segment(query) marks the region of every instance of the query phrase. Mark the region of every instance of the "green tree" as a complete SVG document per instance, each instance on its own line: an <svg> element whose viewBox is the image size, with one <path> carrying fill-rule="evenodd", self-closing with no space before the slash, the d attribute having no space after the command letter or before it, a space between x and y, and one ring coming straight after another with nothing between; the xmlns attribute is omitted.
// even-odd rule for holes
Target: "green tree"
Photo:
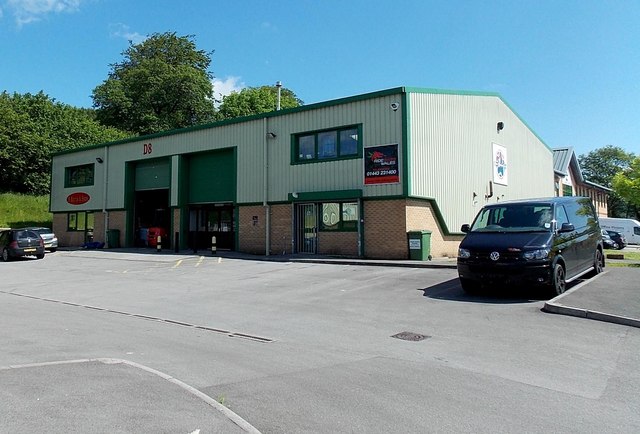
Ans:
<svg viewBox="0 0 640 434"><path fill-rule="evenodd" d="M212 75L209 71L212 53L197 49L193 35L179 37L173 32L151 34L144 42L137 44L130 43L129 48L122 53L124 61L112 65L108 78L93 90L93 100L98 120L104 124L143 135L165 130L175 129L212 121L214 116Z"/></svg>
<svg viewBox="0 0 640 434"><path fill-rule="evenodd" d="M635 214L633 217L640 219L640 157L636 157L629 165L626 169L617 173L613 179L613 188L618 195L632 206L634 207Z"/></svg>
<svg viewBox="0 0 640 434"><path fill-rule="evenodd" d="M56 102L42 92L34 95L3 92L0 96L0 192L9 192L35 194L48 194L50 186L51 153L111 141L127 137L131 134L112 128L103 126L96 120L92 111L85 109L80 109Z"/></svg>
<svg viewBox="0 0 640 434"><path fill-rule="evenodd" d="M590 181L609 188L613 188L613 180L615 175L622 170L627 169L635 157L633 153L627 152L623 149L619 147L609 145L590 152L586 155L582 155L578 158L582 172L586 179ZM630 207L628 202L618 194L615 188L608 198L608 204L609 215L613 217L626 217L629 212L635 212Z"/></svg>
<svg viewBox="0 0 640 434"><path fill-rule="evenodd" d="M251 87L243 89L239 92L234 92L229 95L224 97L218 111L218 119L222 120L258 114L277 110L277 86L262 86L260 87ZM304 103L296 96L294 92L285 88L281 88L281 109L293 108L299 106Z"/></svg>

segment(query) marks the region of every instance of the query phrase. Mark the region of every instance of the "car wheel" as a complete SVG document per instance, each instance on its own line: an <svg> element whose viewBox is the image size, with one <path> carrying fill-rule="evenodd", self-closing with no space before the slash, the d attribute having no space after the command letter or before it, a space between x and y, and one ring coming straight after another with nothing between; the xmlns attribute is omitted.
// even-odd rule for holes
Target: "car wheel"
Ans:
<svg viewBox="0 0 640 434"><path fill-rule="evenodd" d="M57 248L52 248L51 247L50 252L54 253L52 252L56 252Z"/></svg>
<svg viewBox="0 0 640 434"><path fill-rule="evenodd" d="M560 264L556 263L553 269L552 281L551 285L550 290L552 296L557 296L563 294L566 290L566 278L565 271L564 267Z"/></svg>
<svg viewBox="0 0 640 434"><path fill-rule="evenodd" d="M4 262L8 262L10 259L9 253L7 249L5 247L2 252L2 259Z"/></svg>
<svg viewBox="0 0 640 434"><path fill-rule="evenodd" d="M36 257L36 259L43 259L45 256L45 254L37 254Z"/></svg>
<svg viewBox="0 0 640 434"><path fill-rule="evenodd" d="M480 288L480 286L478 282L468 279L460 278L461 287L466 294L473 295L478 293Z"/></svg>

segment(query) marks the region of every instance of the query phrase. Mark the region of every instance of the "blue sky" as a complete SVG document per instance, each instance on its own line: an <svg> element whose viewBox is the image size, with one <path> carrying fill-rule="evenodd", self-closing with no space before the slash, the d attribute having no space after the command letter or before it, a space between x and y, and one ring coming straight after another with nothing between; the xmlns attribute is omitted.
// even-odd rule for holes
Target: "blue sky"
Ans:
<svg viewBox="0 0 640 434"><path fill-rule="evenodd" d="M211 71L215 77L215 91L224 94L243 87L273 84L279 80L307 104L400 86L498 92L551 148L573 146L579 155L610 144L640 154L640 1L548 1L510 0L506 1L352 0L181 0L0 0L0 91L34 93L41 90L58 101L80 107L91 107L91 91L107 77L110 64L120 61L129 41L140 42L148 34L170 31L182 35L194 35L199 49L214 51Z"/></svg>

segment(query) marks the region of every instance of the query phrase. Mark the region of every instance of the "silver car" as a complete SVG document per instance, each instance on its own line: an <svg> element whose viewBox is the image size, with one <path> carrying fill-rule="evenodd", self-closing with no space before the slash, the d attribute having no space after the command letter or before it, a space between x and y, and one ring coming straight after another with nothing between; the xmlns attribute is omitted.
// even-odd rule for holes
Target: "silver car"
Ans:
<svg viewBox="0 0 640 434"><path fill-rule="evenodd" d="M38 233L44 241L45 249L51 252L55 252L58 247L58 240L56 236L50 228L42 227L30 227L25 229L34 231Z"/></svg>

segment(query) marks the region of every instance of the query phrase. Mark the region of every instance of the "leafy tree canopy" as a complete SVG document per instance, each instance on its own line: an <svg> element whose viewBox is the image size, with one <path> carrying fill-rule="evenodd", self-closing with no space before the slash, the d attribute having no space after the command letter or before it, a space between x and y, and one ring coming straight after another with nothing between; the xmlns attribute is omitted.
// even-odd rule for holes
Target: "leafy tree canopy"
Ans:
<svg viewBox="0 0 640 434"><path fill-rule="evenodd" d="M640 209L640 157L636 157L629 165L626 169L617 173L613 179L613 186L618 195L638 209Z"/></svg>
<svg viewBox="0 0 640 434"><path fill-rule="evenodd" d="M620 171L628 167L634 158L634 154L626 151L619 147L609 145L590 152L586 155L582 155L578 158L582 172L587 179L600 185L611 188L614 175Z"/></svg>
<svg viewBox="0 0 640 434"><path fill-rule="evenodd" d="M239 92L234 92L229 95L224 97L218 111L218 119L221 120L253 115L273 111L277 108L277 86L246 87ZM293 108L299 106L304 103L296 96L294 92L285 88L281 88L281 109Z"/></svg>
<svg viewBox="0 0 640 434"><path fill-rule="evenodd" d="M615 175L619 172L629 167L634 158L634 154L626 151L619 147L609 145L592 151L585 155L580 155L578 158L583 175L590 181L609 188L613 188L613 180ZM628 201L619 195L618 191L614 187L614 191L608 196L608 207L609 215L613 217L625 217L630 213L635 213Z"/></svg>
<svg viewBox="0 0 640 434"><path fill-rule="evenodd" d="M92 110L75 108L68 105L57 103L42 92L35 94L10 94L4 91L0 96L0 192L9 192L35 194L41 195L49 193L50 181L51 153L120 139L131 135L116 129L103 126L95 119Z"/></svg>
<svg viewBox="0 0 640 434"><path fill-rule="evenodd" d="M212 121L214 117L212 74L208 71L212 53L197 49L193 35L177 36L173 32L151 34L144 42L137 44L130 43L129 48L122 53L124 59L119 63L112 64L108 78L93 90L93 99L99 121L106 125L115 127L143 135L165 130L175 129Z"/></svg>

